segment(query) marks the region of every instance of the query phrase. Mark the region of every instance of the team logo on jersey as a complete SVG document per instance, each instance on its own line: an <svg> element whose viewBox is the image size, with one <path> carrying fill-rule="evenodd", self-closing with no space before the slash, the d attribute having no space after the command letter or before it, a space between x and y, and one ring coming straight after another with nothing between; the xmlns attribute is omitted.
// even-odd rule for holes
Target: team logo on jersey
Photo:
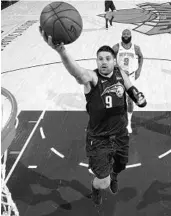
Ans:
<svg viewBox="0 0 171 216"><path fill-rule="evenodd" d="M137 8L127 9L117 10L114 14L114 18L113 22L131 24L137 25L136 26L133 30L147 35L154 35L159 34L170 33L171 35L171 15L170 17L171 11L171 2L165 3L150 3L145 3L139 4L138 3ZM106 15L104 14L100 14L97 16L103 17Z"/></svg>
<svg viewBox="0 0 171 216"><path fill-rule="evenodd" d="M124 86L119 82L116 84L114 84L106 88L105 89L102 93L101 96L106 95L104 94L114 93L120 98L123 96L124 92Z"/></svg>
<svg viewBox="0 0 171 216"><path fill-rule="evenodd" d="M122 86L118 86L118 88L116 90L116 95L120 98L123 96L124 92L124 88Z"/></svg>

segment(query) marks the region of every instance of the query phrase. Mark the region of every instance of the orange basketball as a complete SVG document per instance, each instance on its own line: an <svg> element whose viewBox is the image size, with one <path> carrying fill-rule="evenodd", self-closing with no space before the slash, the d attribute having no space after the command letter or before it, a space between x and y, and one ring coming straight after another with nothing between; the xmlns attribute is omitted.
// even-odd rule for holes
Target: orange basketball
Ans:
<svg viewBox="0 0 171 216"><path fill-rule="evenodd" d="M41 27L44 31L46 35L51 35L52 39L55 44L58 44L62 42L65 44L69 44L75 41L80 35L82 31L83 25L82 19L78 11L70 4L63 2L52 2L45 7L41 13L40 18L40 25Z"/></svg>

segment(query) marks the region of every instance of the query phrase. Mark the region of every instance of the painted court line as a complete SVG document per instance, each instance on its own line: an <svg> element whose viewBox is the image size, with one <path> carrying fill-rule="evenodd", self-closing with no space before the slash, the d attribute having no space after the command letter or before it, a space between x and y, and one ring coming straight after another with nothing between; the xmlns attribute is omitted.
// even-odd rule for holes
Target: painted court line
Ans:
<svg viewBox="0 0 171 216"><path fill-rule="evenodd" d="M84 163L83 164L82 162L78 164L81 166L88 167L88 164Z"/></svg>
<svg viewBox="0 0 171 216"><path fill-rule="evenodd" d="M89 172L94 175L94 174L91 169L88 169Z"/></svg>
<svg viewBox="0 0 171 216"><path fill-rule="evenodd" d="M158 156L159 160L160 159L171 153L171 149L166 152Z"/></svg>
<svg viewBox="0 0 171 216"><path fill-rule="evenodd" d="M42 127L40 127L40 132L42 139L45 139L46 138Z"/></svg>
<svg viewBox="0 0 171 216"><path fill-rule="evenodd" d="M130 168L137 167L143 165L140 163L136 163L138 164L127 165L126 168Z"/></svg>
<svg viewBox="0 0 171 216"><path fill-rule="evenodd" d="M126 168L129 168L138 167L142 165L141 163L135 163L137 164L127 165ZM88 167L89 165L85 163L81 163L83 162L79 163L80 166Z"/></svg>
<svg viewBox="0 0 171 216"><path fill-rule="evenodd" d="M15 128L17 128L19 123L18 117L16 117L16 121Z"/></svg>
<svg viewBox="0 0 171 216"><path fill-rule="evenodd" d="M9 154L19 154L21 152L19 151L10 151Z"/></svg>
<svg viewBox="0 0 171 216"><path fill-rule="evenodd" d="M29 165L28 168L32 168L33 169L37 168L37 165Z"/></svg>
<svg viewBox="0 0 171 216"><path fill-rule="evenodd" d="M28 121L28 123L36 123L38 121Z"/></svg>
<svg viewBox="0 0 171 216"><path fill-rule="evenodd" d="M42 119L42 117L46 111L46 108L41 114L38 120L29 136L21 151L20 152L20 153L17 158L8 174L5 180L5 184L7 183L15 168L17 164L24 152L34 133L36 130L39 124Z"/></svg>
<svg viewBox="0 0 171 216"><path fill-rule="evenodd" d="M51 150L53 152L57 155L62 158L66 157L65 156L52 147Z"/></svg>
<svg viewBox="0 0 171 216"><path fill-rule="evenodd" d="M43 111L42 112L38 120L36 121L29 121L29 123L37 123L34 126L34 127L28 138L21 151L20 152L20 153L17 158L8 174L5 180L5 184L7 183L14 170L17 165L17 164L25 150L31 139L39 124L44 117L46 110L48 110L49 105L47 103L47 105ZM50 82L52 77L53 77L53 73L48 79L46 84L47 86Z"/></svg>

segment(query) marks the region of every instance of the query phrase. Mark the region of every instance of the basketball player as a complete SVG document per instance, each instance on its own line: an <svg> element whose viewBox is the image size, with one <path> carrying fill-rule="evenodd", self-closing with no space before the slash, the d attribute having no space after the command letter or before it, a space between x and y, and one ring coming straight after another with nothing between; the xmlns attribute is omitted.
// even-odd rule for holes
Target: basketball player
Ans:
<svg viewBox="0 0 171 216"><path fill-rule="evenodd" d="M101 190L105 189L109 187L112 193L116 193L118 189L117 176L125 167L128 161L128 147L129 138L127 128L126 130L127 122L126 91L132 99L139 107L143 107L147 104L144 95L135 88L131 83L129 79L124 72L119 70L119 68L115 67L115 61L113 49L108 46L102 46L97 52L97 69L91 70L80 67L78 63L70 56L63 44L57 45L53 45L51 36L49 36L47 41L44 31L40 31L44 39L60 56L64 65L70 74L76 79L78 83L84 85L84 90L86 101L87 101L86 108L89 115L89 120L86 132L86 153L89 160L89 166L95 175L95 177L92 183L92 199L96 205L102 204Z"/></svg>
<svg viewBox="0 0 171 216"><path fill-rule="evenodd" d="M125 72L129 77L133 85L135 82L135 80L139 78L141 71L141 70L143 63L143 56L139 46L133 44L131 38L132 40L131 32L129 29L125 29L122 33L122 39L121 43L117 43L117 44L113 46L114 53L117 60L117 63L120 68L125 71ZM132 133L131 121L133 110L133 103L129 96L127 99L128 107L128 124L127 128L129 133Z"/></svg>
<svg viewBox="0 0 171 216"><path fill-rule="evenodd" d="M106 11L105 17L106 25L106 29L108 29L108 21L112 27L112 22L114 18L113 13L114 10L115 12L116 8L112 0L105 0L105 13Z"/></svg>

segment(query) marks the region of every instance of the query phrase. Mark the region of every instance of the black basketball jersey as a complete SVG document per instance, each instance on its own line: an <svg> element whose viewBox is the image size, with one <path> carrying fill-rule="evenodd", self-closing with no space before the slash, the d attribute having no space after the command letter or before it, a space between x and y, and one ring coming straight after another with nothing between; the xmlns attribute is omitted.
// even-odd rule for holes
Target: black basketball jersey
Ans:
<svg viewBox="0 0 171 216"><path fill-rule="evenodd" d="M107 136L112 135L118 132L127 126L127 113L126 96L123 78L119 69L119 68L115 67L113 73L113 74L110 78L106 77L100 75L97 68L95 71L98 77L98 82L96 86L91 86L91 91L87 94L85 94L86 100L87 101L86 108L89 115L89 121L87 131L89 135L98 137L99 136Z"/></svg>

